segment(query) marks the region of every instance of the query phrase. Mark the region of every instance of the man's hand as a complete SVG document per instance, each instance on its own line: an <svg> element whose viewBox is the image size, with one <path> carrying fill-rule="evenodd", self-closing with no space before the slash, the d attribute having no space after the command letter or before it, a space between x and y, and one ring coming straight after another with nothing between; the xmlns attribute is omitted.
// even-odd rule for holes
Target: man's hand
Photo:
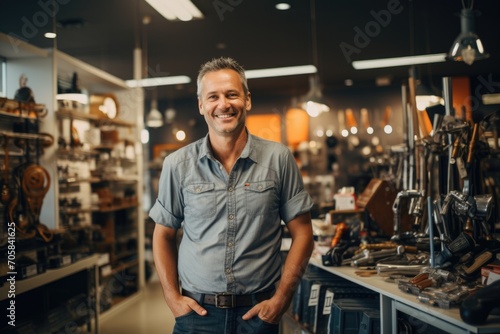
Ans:
<svg viewBox="0 0 500 334"><path fill-rule="evenodd" d="M271 298L271 299L258 303L245 314L243 315L242 320L249 320L256 316L265 322L273 324L278 324L280 321L282 316L285 312L288 305L282 301Z"/></svg>
<svg viewBox="0 0 500 334"><path fill-rule="evenodd" d="M186 314L192 311L196 312L199 316L205 316L207 313L206 309L205 309L193 299L185 296L181 296L172 303L168 303L171 310L175 318Z"/></svg>

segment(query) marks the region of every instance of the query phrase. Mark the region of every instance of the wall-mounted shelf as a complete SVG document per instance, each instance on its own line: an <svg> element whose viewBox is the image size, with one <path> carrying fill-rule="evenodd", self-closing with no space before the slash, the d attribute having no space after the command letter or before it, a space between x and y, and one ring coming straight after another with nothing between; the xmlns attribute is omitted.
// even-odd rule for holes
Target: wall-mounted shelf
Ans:
<svg viewBox="0 0 500 334"><path fill-rule="evenodd" d="M74 110L67 110L61 109L56 112L56 115L60 118L76 119L81 120L92 122L100 126L105 126L109 125L125 127L133 127L137 125L133 123L119 119L105 119L92 114Z"/></svg>

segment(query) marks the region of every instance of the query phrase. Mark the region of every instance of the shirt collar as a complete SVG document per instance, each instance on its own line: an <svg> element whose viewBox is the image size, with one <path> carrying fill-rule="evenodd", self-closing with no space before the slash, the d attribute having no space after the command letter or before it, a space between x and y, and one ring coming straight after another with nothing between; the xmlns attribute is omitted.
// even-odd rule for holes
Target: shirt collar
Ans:
<svg viewBox="0 0 500 334"><path fill-rule="evenodd" d="M253 137L254 136L249 133L247 128L244 129L247 133L247 141L243 150L240 156L240 158L249 158L255 161L255 159L252 148L254 144L254 140ZM203 159L201 158L207 157L214 160L214 156L211 148L209 142L209 136L208 134L203 138L198 157L198 159Z"/></svg>

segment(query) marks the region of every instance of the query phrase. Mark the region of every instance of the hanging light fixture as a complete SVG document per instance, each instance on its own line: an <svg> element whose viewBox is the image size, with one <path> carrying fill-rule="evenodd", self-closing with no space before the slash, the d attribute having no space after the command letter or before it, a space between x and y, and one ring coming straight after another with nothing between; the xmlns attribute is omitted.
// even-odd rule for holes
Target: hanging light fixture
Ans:
<svg viewBox="0 0 500 334"><path fill-rule="evenodd" d="M449 60L462 61L471 66L475 60L480 60L488 58L489 54L485 51L482 43L475 31L475 15L472 9L473 0L468 8L463 8L460 15L461 21L461 32L455 40L446 58Z"/></svg>
<svg viewBox="0 0 500 334"><path fill-rule="evenodd" d="M146 118L145 123L147 127L152 128L157 128L163 126L163 117L162 113L158 109L158 105L157 100L158 88L155 86L152 91L151 108ZM142 56L143 60L142 65L143 65L142 72L142 77L147 79L148 75L148 44L147 27L151 22L151 17L146 15L142 19L142 32L143 52Z"/></svg>
<svg viewBox="0 0 500 334"><path fill-rule="evenodd" d="M155 89L153 100L152 98L151 104L151 108L146 118L146 125L151 128L157 128L163 126L163 117L161 113L158 109L156 93Z"/></svg>
<svg viewBox="0 0 500 334"><path fill-rule="evenodd" d="M321 88L319 81L319 75L314 75L309 77L309 81L310 89L308 93L302 98L302 103L301 107L307 112L309 116L313 117L317 117L321 113L331 111L327 104L327 101L323 98Z"/></svg>
<svg viewBox="0 0 500 334"><path fill-rule="evenodd" d="M310 88L307 94L300 99L302 103L301 103L300 107L306 111L310 117L317 117L321 113L331 111L326 100L322 95L322 91L320 83L320 79L317 72L309 77L309 86ZM311 0L311 15L312 45L313 61L314 65L318 70L318 52L316 30L315 7L315 0Z"/></svg>

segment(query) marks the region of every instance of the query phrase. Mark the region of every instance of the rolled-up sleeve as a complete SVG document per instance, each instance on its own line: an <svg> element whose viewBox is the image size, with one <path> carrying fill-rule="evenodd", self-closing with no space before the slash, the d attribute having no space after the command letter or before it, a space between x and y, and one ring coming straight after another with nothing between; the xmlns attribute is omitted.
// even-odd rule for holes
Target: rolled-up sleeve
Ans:
<svg viewBox="0 0 500 334"><path fill-rule="evenodd" d="M180 228L183 220L183 202L181 185L176 175L175 167L176 165L172 156L167 156L164 161L159 183L159 191L158 196L154 204L149 213L152 220L159 224L176 229Z"/></svg>
<svg viewBox="0 0 500 334"><path fill-rule="evenodd" d="M290 152L287 153L282 164L282 169L283 174L281 188L281 200L280 211L281 219L286 223L287 223L299 215L310 211L313 205L312 199L308 193L305 190L302 177L298 166Z"/></svg>

